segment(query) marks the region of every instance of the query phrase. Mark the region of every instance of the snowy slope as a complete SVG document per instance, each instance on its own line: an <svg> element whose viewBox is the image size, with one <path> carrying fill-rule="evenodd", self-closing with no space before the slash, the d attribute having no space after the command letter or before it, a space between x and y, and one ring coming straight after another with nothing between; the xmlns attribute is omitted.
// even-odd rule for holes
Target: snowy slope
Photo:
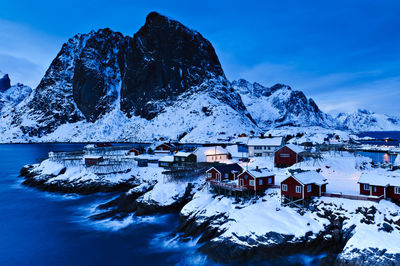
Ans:
<svg viewBox="0 0 400 266"><path fill-rule="evenodd" d="M317 126L330 127L335 124L330 116L322 112L313 100L306 97L303 92L293 90L288 86L280 84L277 84L270 88L265 87L257 83L251 83L243 79L241 79L232 83L235 89L239 92L246 107L259 126L263 128L267 128L285 125Z"/></svg>
<svg viewBox="0 0 400 266"><path fill-rule="evenodd" d="M400 117L396 117L383 114L377 114L373 112L365 110L359 110L356 112L351 114L341 113L336 117L340 127L351 130L356 132L365 131L396 131L400 130Z"/></svg>

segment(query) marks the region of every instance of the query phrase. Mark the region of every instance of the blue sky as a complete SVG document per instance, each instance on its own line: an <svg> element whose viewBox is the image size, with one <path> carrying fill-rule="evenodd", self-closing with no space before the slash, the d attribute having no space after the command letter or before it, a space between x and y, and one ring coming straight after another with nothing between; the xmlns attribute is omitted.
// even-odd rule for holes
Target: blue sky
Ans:
<svg viewBox="0 0 400 266"><path fill-rule="evenodd" d="M198 31L213 43L226 74L230 80L243 78L269 86L279 82L303 91L316 102L325 112L353 111L359 108L365 108L379 113L400 114L400 12L400 1L214 1L102 1L20 1L3 1L0 10L0 71L9 73L13 82L22 82L35 87L64 42L77 33L86 33L93 29L108 27L131 36L143 25L146 15L151 11L156 11L173 18Z"/></svg>

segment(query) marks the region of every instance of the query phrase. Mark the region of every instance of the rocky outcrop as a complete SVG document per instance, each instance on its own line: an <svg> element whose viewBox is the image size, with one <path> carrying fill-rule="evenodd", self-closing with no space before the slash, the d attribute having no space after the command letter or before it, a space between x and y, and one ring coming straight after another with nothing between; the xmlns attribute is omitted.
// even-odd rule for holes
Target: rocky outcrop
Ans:
<svg viewBox="0 0 400 266"><path fill-rule="evenodd" d="M8 75L9 74L5 74L4 76L0 78L0 93L4 92L5 91L9 88L11 87L10 79Z"/></svg>
<svg viewBox="0 0 400 266"><path fill-rule="evenodd" d="M223 79L228 87L228 85L218 58L210 42L199 33L189 29L180 23L152 11L147 17L145 25L130 40L126 58L126 64L121 91L121 110L130 115L140 116L147 119L152 119L167 105L171 105L178 96L211 79Z"/></svg>
<svg viewBox="0 0 400 266"><path fill-rule="evenodd" d="M63 174L67 171L65 167L56 173L52 174L43 174L40 170L36 170L38 165L25 165L20 171L20 176L24 178L23 184L27 186L50 192L73 193L84 195L102 192L125 192L138 185L136 178L133 176L123 179L118 182L109 182L100 178L94 180L92 179L76 179L72 180L64 179L54 179L54 178Z"/></svg>

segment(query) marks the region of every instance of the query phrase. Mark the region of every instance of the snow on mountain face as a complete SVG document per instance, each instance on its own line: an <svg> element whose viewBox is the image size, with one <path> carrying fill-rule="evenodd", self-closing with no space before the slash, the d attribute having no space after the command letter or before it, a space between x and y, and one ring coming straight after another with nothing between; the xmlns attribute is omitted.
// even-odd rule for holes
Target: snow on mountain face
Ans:
<svg viewBox="0 0 400 266"><path fill-rule="evenodd" d="M210 139L221 132L221 135L254 131L259 131L238 94L226 78L212 45L198 33L187 28L181 24L153 12L148 15L146 23L133 38L105 29L87 34L78 34L65 43L38 86L30 97L16 106L13 112L6 113L2 122L2 141L65 141L150 140L154 137L161 136L175 139L184 136L194 141Z"/></svg>
<svg viewBox="0 0 400 266"><path fill-rule="evenodd" d="M336 118L338 122L340 127L357 132L366 131L396 131L400 130L400 117L396 117L390 116L383 114L378 114L365 110L359 110L356 112L351 114L343 113L339 113Z"/></svg>
<svg viewBox="0 0 400 266"><path fill-rule="evenodd" d="M270 88L265 87L257 83L251 83L245 80L241 79L237 81L233 81L233 87L239 92L244 103L253 118L261 128L266 128L286 125L305 126L318 126L329 127L334 125L334 122L330 116L321 111L312 99L307 99L303 92L293 90L288 86L280 84L277 84Z"/></svg>

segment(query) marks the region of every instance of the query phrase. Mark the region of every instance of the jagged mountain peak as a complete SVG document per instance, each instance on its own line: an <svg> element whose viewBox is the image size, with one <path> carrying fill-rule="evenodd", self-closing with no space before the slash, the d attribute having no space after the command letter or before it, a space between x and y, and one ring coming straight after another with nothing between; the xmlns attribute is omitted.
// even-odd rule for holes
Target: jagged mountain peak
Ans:
<svg viewBox="0 0 400 266"><path fill-rule="evenodd" d="M393 116L384 114L378 114L372 111L364 109L359 109L353 113L339 113L336 117L337 122L338 120L338 125L342 128L358 132L361 131L367 131L396 130L400 130L400 117Z"/></svg>
<svg viewBox="0 0 400 266"><path fill-rule="evenodd" d="M5 91L11 87L11 82L8 74L4 74L4 76L0 71L0 76L3 76L0 79L0 92L4 92Z"/></svg>
<svg viewBox="0 0 400 266"><path fill-rule="evenodd" d="M271 87L266 87L258 83L251 83L241 78L240 80L232 82L233 86L238 90L241 95L243 101L252 116L259 126L266 128L286 125L305 126L322 126L327 127L334 124L331 117L320 110L314 100L307 98L303 92L294 90L289 86L282 84L276 84Z"/></svg>
<svg viewBox="0 0 400 266"><path fill-rule="evenodd" d="M126 68L121 89L121 110L129 116L140 116L147 119L152 119L182 94L196 88L205 88L201 84L206 83L213 79L220 79L228 85L219 60L211 43L198 33L189 29L182 24L156 13L149 13L145 24L134 36L130 42L126 57Z"/></svg>

